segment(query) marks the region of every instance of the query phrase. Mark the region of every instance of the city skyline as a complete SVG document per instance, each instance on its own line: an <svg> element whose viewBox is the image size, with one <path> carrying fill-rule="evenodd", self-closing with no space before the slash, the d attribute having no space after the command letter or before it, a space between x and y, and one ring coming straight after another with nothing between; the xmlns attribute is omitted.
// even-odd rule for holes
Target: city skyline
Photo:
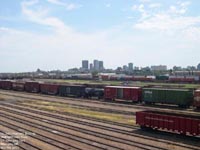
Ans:
<svg viewBox="0 0 200 150"><path fill-rule="evenodd" d="M200 46L200 11L198 8L200 1L190 0L171 0L167 1L159 0L128 0L125 2L122 0L110 0L84 1L78 0L74 1L70 0L20 0L16 1L10 0L0 1L0 55L1 59L0 64L0 72L23 72L36 70L38 68L45 70L56 70L54 69L66 70L75 66L80 66L80 60L84 59L89 60L95 59L104 61L106 68L115 68L129 62L133 62L135 66L144 67L151 65L167 65L168 69L174 66L188 67L186 66L196 66L199 64Z"/></svg>

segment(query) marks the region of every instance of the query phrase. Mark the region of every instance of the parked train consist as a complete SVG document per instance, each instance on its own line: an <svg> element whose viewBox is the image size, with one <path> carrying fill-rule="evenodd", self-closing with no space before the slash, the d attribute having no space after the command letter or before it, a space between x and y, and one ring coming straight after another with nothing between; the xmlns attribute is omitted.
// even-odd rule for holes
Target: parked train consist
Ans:
<svg viewBox="0 0 200 150"><path fill-rule="evenodd" d="M150 76L132 76L122 75L124 76L116 75L101 75L98 77L102 80L109 81L134 81L151 82L162 82L179 83L200 83L200 76L198 75L184 75L186 76L180 75L166 75Z"/></svg>
<svg viewBox="0 0 200 150"><path fill-rule="evenodd" d="M186 108L186 107L193 106L199 109L200 107L200 90L181 89L161 88L144 87L144 88L140 87L120 86L105 86L104 88L88 87L88 85L78 85L47 83L42 83L31 81L24 82L12 81L2 81L1 79L0 83L0 87L1 89L10 90L23 91L35 93L39 93L52 95L56 95L70 97L74 97L93 98L95 97L99 99L103 98L107 100L111 100L120 99L125 101L138 102L143 102L147 104L153 104L157 103L166 104L171 104Z"/></svg>

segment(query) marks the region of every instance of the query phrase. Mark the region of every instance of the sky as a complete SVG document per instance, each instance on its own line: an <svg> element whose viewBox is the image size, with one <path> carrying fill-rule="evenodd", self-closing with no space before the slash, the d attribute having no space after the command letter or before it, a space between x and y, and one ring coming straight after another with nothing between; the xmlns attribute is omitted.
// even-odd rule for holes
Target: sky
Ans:
<svg viewBox="0 0 200 150"><path fill-rule="evenodd" d="M86 59L91 62L95 59L103 60L106 68L115 68L132 62L136 66L142 67L154 65L167 65L169 69L174 66L196 66L200 61L200 0L83 0L0 0L0 72L19 72L34 71L38 68L45 70L56 70L54 69L65 70L75 67L81 67L81 61Z"/></svg>

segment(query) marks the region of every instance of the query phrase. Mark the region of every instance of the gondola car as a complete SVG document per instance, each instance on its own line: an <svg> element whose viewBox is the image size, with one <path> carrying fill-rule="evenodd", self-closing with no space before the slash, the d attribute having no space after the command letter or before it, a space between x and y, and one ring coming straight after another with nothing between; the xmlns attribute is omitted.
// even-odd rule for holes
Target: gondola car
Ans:
<svg viewBox="0 0 200 150"><path fill-rule="evenodd" d="M148 111L139 111L141 112L136 112L136 123L143 129L152 129L168 131L175 133L187 135L199 136L200 134L200 116L189 115L183 114L172 113L168 112Z"/></svg>

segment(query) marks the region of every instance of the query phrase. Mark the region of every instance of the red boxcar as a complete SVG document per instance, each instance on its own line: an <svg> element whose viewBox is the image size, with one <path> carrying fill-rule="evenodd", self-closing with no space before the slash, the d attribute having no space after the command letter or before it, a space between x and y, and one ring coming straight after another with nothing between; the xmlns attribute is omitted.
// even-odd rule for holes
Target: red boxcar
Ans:
<svg viewBox="0 0 200 150"><path fill-rule="evenodd" d="M11 81L7 81L3 80L4 81L0 81L0 88L3 89L8 90L12 89L12 82Z"/></svg>
<svg viewBox="0 0 200 150"><path fill-rule="evenodd" d="M200 109L200 90L196 90L194 93L194 104L193 104L196 108Z"/></svg>
<svg viewBox="0 0 200 150"><path fill-rule="evenodd" d="M139 87L133 87L117 86L106 86L104 90L104 98L107 99L117 99L130 100L136 102L141 101L142 95L142 89Z"/></svg>
<svg viewBox="0 0 200 150"><path fill-rule="evenodd" d="M176 114L160 112L146 111L142 111L140 112L136 112L136 123L140 125L142 129L143 128L148 128L165 130L170 131L175 133L184 134L186 135L187 134L191 135L196 136L200 135L200 117L198 116L193 116Z"/></svg>
<svg viewBox="0 0 200 150"><path fill-rule="evenodd" d="M12 85L12 89L18 91L24 91L25 87L25 83L23 82L13 82Z"/></svg>
<svg viewBox="0 0 200 150"><path fill-rule="evenodd" d="M41 93L45 94L54 95L58 94L59 85L46 83L41 83L40 86Z"/></svg>
<svg viewBox="0 0 200 150"><path fill-rule="evenodd" d="M141 101L142 97L142 88L140 87L126 87L124 88L123 89L123 99L127 100L131 100L135 102L137 102Z"/></svg>
<svg viewBox="0 0 200 150"><path fill-rule="evenodd" d="M104 89L104 98L106 99L110 99L114 100L117 96L117 88L112 87L110 86L106 86Z"/></svg>
<svg viewBox="0 0 200 150"><path fill-rule="evenodd" d="M26 82L25 85L25 91L30 92L36 93L40 92L40 84L37 82Z"/></svg>

